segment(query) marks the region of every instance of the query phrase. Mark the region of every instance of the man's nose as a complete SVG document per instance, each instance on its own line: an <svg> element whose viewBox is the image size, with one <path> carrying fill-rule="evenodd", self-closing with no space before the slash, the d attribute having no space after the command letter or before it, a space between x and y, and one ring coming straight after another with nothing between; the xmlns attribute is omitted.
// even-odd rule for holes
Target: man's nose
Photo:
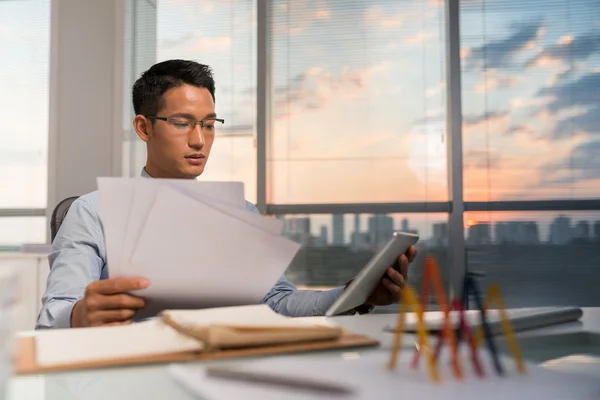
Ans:
<svg viewBox="0 0 600 400"><path fill-rule="evenodd" d="M194 128L190 133L188 139L188 143L190 147L196 149L200 149L204 146L205 142L205 139L203 130L199 124L194 127Z"/></svg>

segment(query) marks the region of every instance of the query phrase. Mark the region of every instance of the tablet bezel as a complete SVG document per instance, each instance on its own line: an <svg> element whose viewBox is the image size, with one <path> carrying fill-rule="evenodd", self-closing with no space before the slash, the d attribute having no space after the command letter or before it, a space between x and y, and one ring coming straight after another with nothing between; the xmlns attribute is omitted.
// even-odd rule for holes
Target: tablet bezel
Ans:
<svg viewBox="0 0 600 400"><path fill-rule="evenodd" d="M415 234L404 232L395 232L392 236L380 251L378 251L340 296L325 313L327 317L335 316L348 311L365 303L369 296L377 286L380 280L385 274L386 269L395 263L398 256L406 252L410 246L415 244L418 240L419 236Z"/></svg>

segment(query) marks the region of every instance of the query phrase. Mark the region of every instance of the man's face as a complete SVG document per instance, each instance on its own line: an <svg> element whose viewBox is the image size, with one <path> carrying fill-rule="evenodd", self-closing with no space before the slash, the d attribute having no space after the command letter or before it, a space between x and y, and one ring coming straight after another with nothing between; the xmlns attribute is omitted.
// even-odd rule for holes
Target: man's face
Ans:
<svg viewBox="0 0 600 400"><path fill-rule="evenodd" d="M157 119L152 120L143 116L138 115L133 122L139 137L147 143L147 160L146 169L153 178L177 178L194 179L203 173L214 139L214 130L204 129L198 123L191 131L183 126ZM202 120L215 117L214 102L210 93L206 88L199 88L188 84L168 90L163 96L162 107L155 116L161 118L178 118L183 117L192 120Z"/></svg>

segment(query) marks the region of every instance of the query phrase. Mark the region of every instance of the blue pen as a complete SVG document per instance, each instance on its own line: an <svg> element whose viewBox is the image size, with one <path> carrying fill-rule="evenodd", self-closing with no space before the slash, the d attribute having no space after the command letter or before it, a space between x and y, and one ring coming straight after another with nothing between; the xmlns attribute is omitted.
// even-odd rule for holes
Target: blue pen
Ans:
<svg viewBox="0 0 600 400"><path fill-rule="evenodd" d="M499 375L504 375L504 371L501 364L498 356L496 347L492 335L491 330L487 321L486 310L484 309L480 291L478 285L472 277L467 277L467 284L472 292L474 296L477 307L480 311L481 315L481 321L484 334L489 349L492 356L494 365L496 370Z"/></svg>

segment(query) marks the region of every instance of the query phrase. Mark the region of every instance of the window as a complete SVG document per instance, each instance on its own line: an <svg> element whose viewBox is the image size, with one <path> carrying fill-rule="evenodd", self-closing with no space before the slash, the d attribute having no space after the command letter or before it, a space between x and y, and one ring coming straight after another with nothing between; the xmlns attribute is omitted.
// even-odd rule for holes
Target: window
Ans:
<svg viewBox="0 0 600 400"><path fill-rule="evenodd" d="M0 251L18 248L22 243L45 242L46 226L44 217L22 217L18 215L43 215L47 202L47 181L49 70L50 0L10 0L0 2L0 97L0 120L2 124L0 131L0 180L4 189L0 192Z"/></svg>
<svg viewBox="0 0 600 400"><path fill-rule="evenodd" d="M130 75L126 90L130 95L131 86L140 74L156 62L174 58L194 60L212 67L216 84L216 112L225 122L221 134L216 137L206 169L201 180L244 181L247 200L256 202L256 151L255 147L256 121L255 109L256 67L255 0L236 0L227 2L183 0L160 0L152 2L134 0L129 6L127 12L126 37L133 42L134 49L126 50L126 75ZM131 128L132 111L130 105L124 124L126 132L124 165L128 175L137 176L145 162L145 149Z"/></svg>
<svg viewBox="0 0 600 400"><path fill-rule="evenodd" d="M535 212L521 213L511 212L465 213L468 270L483 274L482 280L484 284L491 282L500 284L507 307L522 307L560 305L598 306L597 288L593 283L596 279L600 258L600 211L592 212Z"/></svg>
<svg viewBox="0 0 600 400"><path fill-rule="evenodd" d="M448 283L448 239L447 214L430 213L426 214L350 214L277 215L277 218L285 220L284 236L303 245L286 272L286 277L292 282L301 287L318 288L330 288L344 285L358 273L389 238L396 229L421 235L417 247L419 254L409 271L409 283L419 288L422 275L424 256L430 255L436 258L444 282Z"/></svg>
<svg viewBox="0 0 600 400"><path fill-rule="evenodd" d="M271 92L270 97L270 135L268 139L267 203L276 204L327 203L419 202L447 200L445 117L444 40L443 7L442 3L414 0L401 2L348 0L344 1L295 1L271 0L270 5Z"/></svg>
<svg viewBox="0 0 600 400"><path fill-rule="evenodd" d="M475 2L461 1L461 42L463 97L464 197L468 201L597 198L600 194L600 98L597 89L600 85L600 25L600 8L595 0L553 0L542 2L527 0L487 0Z"/></svg>
<svg viewBox="0 0 600 400"><path fill-rule="evenodd" d="M0 191L0 208L45 208L47 199L48 107L50 1L29 1L13 0L0 2L0 75L0 118L2 125L0 132L0 180L5 190Z"/></svg>

